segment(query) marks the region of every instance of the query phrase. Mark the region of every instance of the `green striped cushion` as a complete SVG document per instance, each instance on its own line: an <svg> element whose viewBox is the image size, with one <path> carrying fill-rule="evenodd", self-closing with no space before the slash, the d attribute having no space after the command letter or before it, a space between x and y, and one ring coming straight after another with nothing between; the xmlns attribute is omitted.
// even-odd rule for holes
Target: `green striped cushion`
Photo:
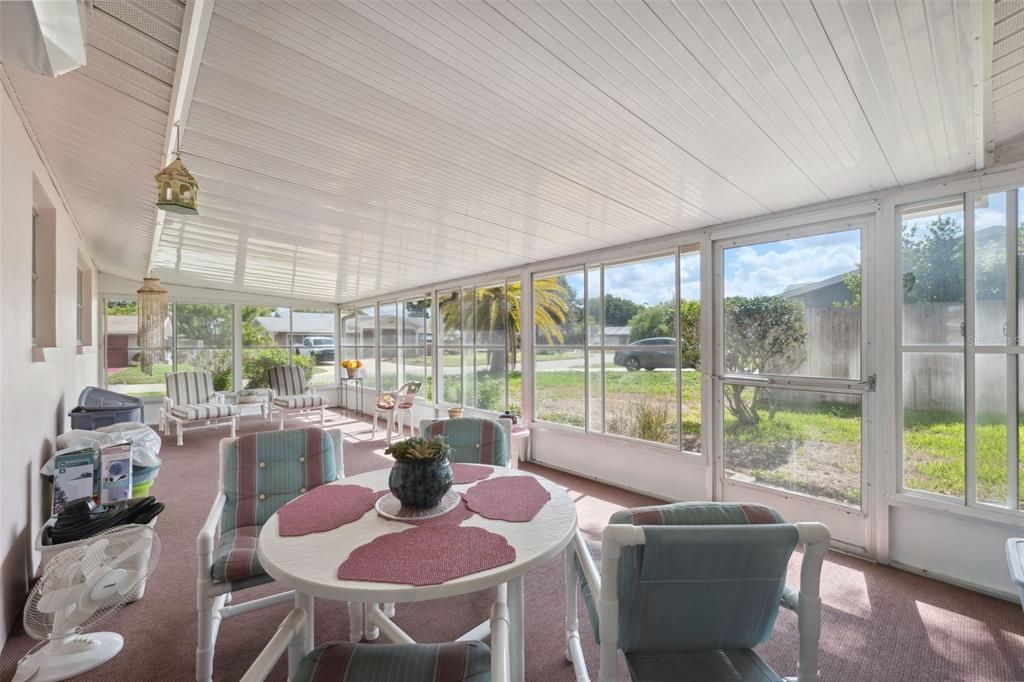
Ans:
<svg viewBox="0 0 1024 682"><path fill-rule="evenodd" d="M345 642L331 642L319 646L303 659L294 678L295 682L490 682L490 650L481 641L435 644L356 644Z"/></svg>
<svg viewBox="0 0 1024 682"><path fill-rule="evenodd" d="M227 498L220 528L222 534L236 528L262 525L283 505L306 490L337 479L334 443L328 432L318 428L308 428L265 432L242 436L227 446L223 454L223 490Z"/></svg>
<svg viewBox="0 0 1024 682"><path fill-rule="evenodd" d="M452 449L450 461L454 463L476 463L497 466L506 466L510 460L511 444L510 428L499 420L467 417L444 420L424 420L421 424L421 435L425 437L442 436Z"/></svg>
<svg viewBox="0 0 1024 682"><path fill-rule="evenodd" d="M211 373L203 371L169 372L165 377L166 390L168 397L172 399L176 405L184 405L204 403L210 402L215 395Z"/></svg>

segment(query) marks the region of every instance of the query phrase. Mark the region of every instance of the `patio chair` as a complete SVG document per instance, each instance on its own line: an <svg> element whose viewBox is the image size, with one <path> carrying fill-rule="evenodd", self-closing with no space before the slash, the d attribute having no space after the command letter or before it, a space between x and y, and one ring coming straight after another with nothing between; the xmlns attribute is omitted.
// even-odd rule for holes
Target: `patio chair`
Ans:
<svg viewBox="0 0 1024 682"><path fill-rule="evenodd" d="M442 436L452 449L452 453L449 458L452 463L468 463L487 464L497 466L510 466L512 461L511 452L511 421L504 419L496 419L461 417L452 419L425 419L420 422L420 433L422 437Z"/></svg>
<svg viewBox="0 0 1024 682"><path fill-rule="evenodd" d="M229 426L231 438L235 436L239 413L239 408L235 405L226 404L223 393L214 390L211 372L201 371L184 371L165 374L166 394L160 414L160 426L164 436L169 435L168 429L173 424L178 447L183 445L183 431Z"/></svg>
<svg viewBox="0 0 1024 682"><path fill-rule="evenodd" d="M1009 570L1011 580L1017 590L1020 603L1024 608L1024 538L1016 537L1007 539L1005 545L1005 549Z"/></svg>
<svg viewBox="0 0 1024 682"><path fill-rule="evenodd" d="M397 432L400 436L404 434L404 424L403 415L407 415L409 419L409 429L413 430L412 412L415 398L423 382L411 381L403 384L398 390L380 393L375 408L373 418L373 430L371 439L375 438L378 417L384 419L387 425L387 444L391 443L393 432Z"/></svg>
<svg viewBox="0 0 1024 682"><path fill-rule="evenodd" d="M320 414L320 426L324 425L326 404L323 396L317 395L308 387L304 370L300 367L294 366L280 366L267 369L267 379L271 390L270 401L270 408L271 414L275 412L279 415L279 429L283 429L286 415L303 414L318 410Z"/></svg>
<svg viewBox="0 0 1024 682"><path fill-rule="evenodd" d="M220 491L197 538L198 576L197 582L198 644L196 655L196 679L201 682L211 680L215 644L221 620L291 600L294 594L290 591L250 600L241 604L229 605L232 593L272 581L259 564L257 540L262 525L285 503L312 488L343 477L342 439L339 431L326 431L314 428L262 432L223 440L220 444Z"/></svg>
<svg viewBox="0 0 1024 682"><path fill-rule="evenodd" d="M437 644L378 644L339 642L329 642L316 647L296 664L290 659L288 679L292 682L356 682L362 680L381 682L505 682L510 680L508 651L509 627L507 605L499 600L492 606L490 647L479 641L460 641ZM306 612L297 608L290 611L274 635L242 678L240 682L261 682L267 678L283 654L305 635Z"/></svg>
<svg viewBox="0 0 1024 682"><path fill-rule="evenodd" d="M605 529L599 549L600 572L580 531L566 555L566 613L567 655L573 663L578 681L589 681L578 630L577 585L581 589L600 649L599 682L617 681L617 650L623 651L632 680L735 680L748 682L817 681L820 626L819 575L830 538L829 530L821 523L786 523L773 509L753 504L694 502L616 511ZM797 677L782 678L770 669L752 649L770 637L780 605L797 612L799 636L799 668ZM804 544L799 593L785 585L789 557L797 543Z"/></svg>

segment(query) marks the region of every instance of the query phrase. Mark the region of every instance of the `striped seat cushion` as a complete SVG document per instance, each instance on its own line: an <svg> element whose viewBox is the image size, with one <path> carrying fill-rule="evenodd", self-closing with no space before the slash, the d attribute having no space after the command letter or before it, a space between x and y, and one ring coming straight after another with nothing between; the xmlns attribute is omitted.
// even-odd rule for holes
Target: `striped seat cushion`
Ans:
<svg viewBox="0 0 1024 682"><path fill-rule="evenodd" d="M317 395L303 394L305 395L293 395L281 396L274 399L274 405L288 409L303 408L320 407L325 404L324 397Z"/></svg>
<svg viewBox="0 0 1024 682"><path fill-rule="evenodd" d="M476 463L497 466L505 466L509 463L511 447L510 424L504 426L499 420L467 417L444 420L421 421L421 435L425 437L442 436L452 450L449 460L456 463Z"/></svg>
<svg viewBox="0 0 1024 682"><path fill-rule="evenodd" d="M177 405L171 409L171 414L182 419L190 421L226 417L238 415L239 411L237 406L218 403L203 403L199 404Z"/></svg>
<svg viewBox="0 0 1024 682"><path fill-rule="evenodd" d="M319 646L303 659L294 678L296 682L451 682L490 682L490 651L486 645L478 641L434 644L356 644L345 642L331 642Z"/></svg>
<svg viewBox="0 0 1024 682"><path fill-rule="evenodd" d="M290 396L303 394L307 387L305 372L301 367L293 366L280 366L267 369L267 377L270 388L279 396Z"/></svg>
<svg viewBox="0 0 1024 682"><path fill-rule="evenodd" d="M628 655L639 651L693 649L747 649L765 640L772 630L784 581L786 568L797 538L796 529L768 506L747 503L691 502L626 509L611 514L610 524L644 525L648 543L638 547L624 547L619 562L619 647ZM600 639L596 598L584 574L580 571L582 592L596 639ZM600 543L586 543L600 569ZM656 660L636 665L661 665ZM699 668L705 659L690 661ZM665 604L668 612L659 611L660 604Z"/></svg>
<svg viewBox="0 0 1024 682"><path fill-rule="evenodd" d="M211 576L214 582L235 582L266 575L258 560L257 547L257 540L261 526L245 526L223 533L217 546L214 551L214 561L211 568Z"/></svg>
<svg viewBox="0 0 1024 682"><path fill-rule="evenodd" d="M177 405L203 404L211 401L215 394L213 383L212 374L204 371L170 372L165 376L166 394Z"/></svg>
<svg viewBox="0 0 1024 682"><path fill-rule="evenodd" d="M221 521L220 529L222 537L235 528L261 526L284 504L309 489L338 479L333 441L328 432L318 428L262 432L246 435L227 443L222 453L223 491L227 499Z"/></svg>

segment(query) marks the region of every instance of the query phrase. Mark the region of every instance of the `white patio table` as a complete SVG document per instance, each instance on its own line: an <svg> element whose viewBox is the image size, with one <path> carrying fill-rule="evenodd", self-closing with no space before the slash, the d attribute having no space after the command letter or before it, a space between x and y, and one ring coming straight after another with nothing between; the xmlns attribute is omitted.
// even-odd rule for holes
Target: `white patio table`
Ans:
<svg viewBox="0 0 1024 682"><path fill-rule="evenodd" d="M572 541L577 524L575 504L564 488L539 476L513 469L495 467L491 476L532 476L550 492L551 498L530 522L512 522L493 520L475 514L460 525L478 527L503 536L515 550L517 558L511 563L434 585L416 586L405 584L344 580L336 578L339 566L353 550L380 536L413 528L410 524L386 519L372 509L358 520L330 531L290 537L279 536L277 513L261 529L258 545L260 561L265 571L281 585L295 590L296 605L308 612L305 629L289 652L289 671L293 672L298 661L314 648L313 602L316 597L350 602L350 637L356 642L362 637L365 626L367 638L373 637L378 626L392 641L407 642L413 641L378 608L377 604L412 602L447 598L507 584L510 671L513 682L522 682L525 678L523 578L525 574L557 556ZM342 479L331 485L360 485L377 490L387 490L388 468ZM486 633L486 628L476 628L458 639L477 639ZM452 487L462 492L472 487L476 482Z"/></svg>

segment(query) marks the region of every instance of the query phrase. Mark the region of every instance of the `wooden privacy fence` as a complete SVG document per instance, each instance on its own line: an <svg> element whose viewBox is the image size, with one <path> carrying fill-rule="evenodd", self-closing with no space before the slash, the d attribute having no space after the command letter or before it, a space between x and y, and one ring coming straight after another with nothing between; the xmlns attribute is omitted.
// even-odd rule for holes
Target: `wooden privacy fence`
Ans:
<svg viewBox="0 0 1024 682"><path fill-rule="evenodd" d="M903 306L903 344L949 345L950 353L903 353L903 405L910 410L962 411L964 403L964 366L962 333L963 305L958 303L916 303ZM860 378L861 311L858 307L805 308L804 319L807 336L805 360L793 373L806 376ZM999 414L1005 411L1007 372L1006 355L977 353L975 368L977 411L981 414ZM975 341L982 346L1004 346L1017 339L1007 337L1005 329L1005 303L997 301L980 301L975 306ZM809 392L787 392L787 398L801 396L800 402L857 402L857 397ZM1024 305L1018 317L1024 321Z"/></svg>

